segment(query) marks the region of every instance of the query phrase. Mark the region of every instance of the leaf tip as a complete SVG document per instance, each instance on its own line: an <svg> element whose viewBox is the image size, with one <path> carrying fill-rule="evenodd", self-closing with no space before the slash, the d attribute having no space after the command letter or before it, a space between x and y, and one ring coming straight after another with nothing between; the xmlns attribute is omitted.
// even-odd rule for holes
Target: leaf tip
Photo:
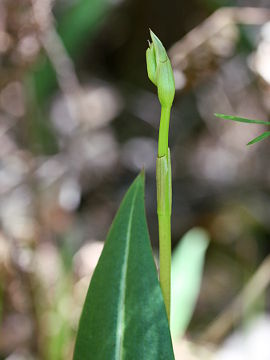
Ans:
<svg viewBox="0 0 270 360"><path fill-rule="evenodd" d="M218 113L214 113L214 116L219 118L223 118L226 116L224 114Z"/></svg>

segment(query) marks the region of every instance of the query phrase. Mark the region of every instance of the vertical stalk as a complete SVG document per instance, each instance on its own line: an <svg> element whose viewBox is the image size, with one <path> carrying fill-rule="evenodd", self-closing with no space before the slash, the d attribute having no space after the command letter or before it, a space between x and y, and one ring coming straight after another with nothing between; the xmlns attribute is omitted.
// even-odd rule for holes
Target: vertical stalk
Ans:
<svg viewBox="0 0 270 360"><path fill-rule="evenodd" d="M166 107L162 106L161 108L160 127L159 131L158 150L158 157L167 156L168 156L168 141L169 127L170 115L171 107Z"/></svg>
<svg viewBox="0 0 270 360"><path fill-rule="evenodd" d="M171 273L170 275L171 266L171 220L169 215L164 215L158 214L159 234L159 244L160 262L159 260L160 266L160 275L159 273L160 280L160 284L163 296L169 323L170 323L170 318L171 288Z"/></svg>
<svg viewBox="0 0 270 360"><path fill-rule="evenodd" d="M159 136L158 151L156 170L157 192L157 209L159 229L159 247L160 269L160 283L166 309L168 319L170 322L170 304L171 282L171 199L172 195L171 176L171 169L170 152L168 148L168 134L169 130L170 108L166 108L162 107L161 112L161 116Z"/></svg>
<svg viewBox="0 0 270 360"><path fill-rule="evenodd" d="M172 196L171 175L171 167L170 154L168 146L168 141L170 114L171 109L175 93L175 86L173 73L170 61L168 57L165 49L158 37L150 30L152 42L146 52L146 60L148 77L157 88L158 96L161 106L161 112L158 147L158 154L156 166L157 196L157 209L159 228L159 246L160 268L160 283L169 322L170 322L170 304L171 282L171 200Z"/></svg>

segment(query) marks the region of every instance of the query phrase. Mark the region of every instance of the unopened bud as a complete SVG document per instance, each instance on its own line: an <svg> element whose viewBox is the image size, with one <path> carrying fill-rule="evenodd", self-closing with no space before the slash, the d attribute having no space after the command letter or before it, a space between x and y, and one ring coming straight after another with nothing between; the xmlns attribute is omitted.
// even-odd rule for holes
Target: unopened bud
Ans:
<svg viewBox="0 0 270 360"><path fill-rule="evenodd" d="M160 102L162 106L171 108L175 93L175 86L173 73L170 61L168 57L165 49L161 42L155 34L150 30L151 37L152 41L149 45L149 47L146 52L147 71L149 79L157 86L158 92L158 97Z"/></svg>
<svg viewBox="0 0 270 360"><path fill-rule="evenodd" d="M149 47L146 52L146 57L147 71L149 79L151 80L153 84L157 86L156 78L157 66L156 61L155 52L154 48L153 43L149 43Z"/></svg>

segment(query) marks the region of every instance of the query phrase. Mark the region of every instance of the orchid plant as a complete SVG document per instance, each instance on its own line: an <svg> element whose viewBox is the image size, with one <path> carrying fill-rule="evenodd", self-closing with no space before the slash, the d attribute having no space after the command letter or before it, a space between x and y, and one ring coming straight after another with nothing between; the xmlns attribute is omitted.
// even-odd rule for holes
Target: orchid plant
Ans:
<svg viewBox="0 0 270 360"><path fill-rule="evenodd" d="M172 68L165 49L156 35L150 30L151 41L146 52L146 59L148 76L157 88L158 98L161 105L161 111L156 169L157 195L157 211L159 227L159 277L155 264L148 232L144 203L144 172L140 173L129 188L121 204L110 229L101 255L91 280L80 319L73 360L97 359L104 360L174 360L170 328L171 262L171 212L172 196L170 152L168 144L170 114L175 92L175 86ZM203 230L195 229L189 233L176 249L172 267L173 283L172 292L174 301L172 302L173 318L172 330L173 336L182 336L192 315L199 289L204 256L208 243L208 239ZM180 286L178 278L182 278Z"/></svg>

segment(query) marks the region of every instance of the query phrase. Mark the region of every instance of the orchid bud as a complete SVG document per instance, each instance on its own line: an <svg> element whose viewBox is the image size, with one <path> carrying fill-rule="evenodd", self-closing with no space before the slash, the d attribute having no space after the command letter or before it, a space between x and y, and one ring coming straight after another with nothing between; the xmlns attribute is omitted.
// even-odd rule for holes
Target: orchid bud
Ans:
<svg viewBox="0 0 270 360"><path fill-rule="evenodd" d="M156 77L156 61L155 52L153 44L149 42L149 47L146 52L146 57L147 71L149 79L151 80L153 84L157 86Z"/></svg>
<svg viewBox="0 0 270 360"><path fill-rule="evenodd" d="M157 86L158 92L158 97L160 102L162 106L166 107L171 108L175 93L175 86L173 73L170 61L168 57L165 49L161 42L155 34L150 30L151 38L153 43L149 43L149 47L146 52L147 71L149 79Z"/></svg>

